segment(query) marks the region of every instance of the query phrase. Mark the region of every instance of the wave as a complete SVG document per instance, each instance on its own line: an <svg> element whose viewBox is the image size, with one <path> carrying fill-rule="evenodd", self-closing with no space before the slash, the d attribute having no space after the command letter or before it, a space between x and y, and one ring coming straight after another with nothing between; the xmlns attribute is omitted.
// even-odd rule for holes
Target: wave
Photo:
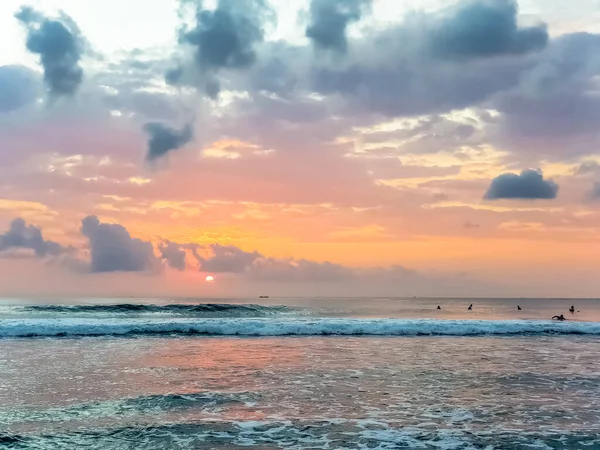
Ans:
<svg viewBox="0 0 600 450"><path fill-rule="evenodd" d="M553 334L566 335L600 335L600 322L571 322L563 323L548 321L520 320L493 321L477 320L391 319L249 319L173 319L169 320L129 319L44 319L6 320L0 321L0 338L56 337L174 335L238 336L460 336Z"/></svg>
<svg viewBox="0 0 600 450"><path fill-rule="evenodd" d="M48 423L82 419L87 420L105 417L117 417L134 416L141 413L158 413L189 409L198 410L209 410L215 408L221 408L230 404L252 404L258 400L259 395L252 392L239 392L225 393L205 391L199 392L173 394L160 394L99 402L93 402L73 405L65 407L54 407L46 409L36 409L32 410L28 408L9 410L11 411L3 416L5 426L22 422L43 422ZM2 442L2 434L0 434L0 449Z"/></svg>
<svg viewBox="0 0 600 450"><path fill-rule="evenodd" d="M571 431L556 430L528 432L496 428L492 431L442 427L435 430L415 426L401 427L384 421L332 418L323 420L237 421L212 421L153 424L141 424L99 428L81 428L76 431L63 431L55 433L13 435L0 433L0 446L4 443L10 448L28 448L61 449L70 448L138 450L162 448L283 448L293 449L314 448L367 448L388 449L409 448L446 449L503 448L586 448L597 449L600 442L600 434L593 428Z"/></svg>
<svg viewBox="0 0 600 450"><path fill-rule="evenodd" d="M123 412L127 410L139 411L160 410L167 410L191 408L197 408L195 409L222 406L228 404L253 402L257 400L258 396L252 392L232 393L202 392L197 393L169 394L155 395L124 399L113 403L111 406L113 412ZM105 404L99 403L97 409L104 411L108 409ZM85 408L90 408L86 404Z"/></svg>
<svg viewBox="0 0 600 450"><path fill-rule="evenodd" d="M144 314L161 314L203 317L221 316L260 317L289 312L292 308L285 306L269 306L253 304L218 304L169 304L165 305L145 304L123 304L101 305L36 305L20 307L19 310L27 312L65 314Z"/></svg>

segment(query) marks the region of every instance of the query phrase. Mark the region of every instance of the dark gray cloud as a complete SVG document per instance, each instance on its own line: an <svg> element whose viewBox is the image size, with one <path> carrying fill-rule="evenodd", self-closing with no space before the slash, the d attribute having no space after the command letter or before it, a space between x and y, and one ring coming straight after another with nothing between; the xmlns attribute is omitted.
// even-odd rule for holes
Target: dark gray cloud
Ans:
<svg viewBox="0 0 600 450"><path fill-rule="evenodd" d="M364 10L370 6L372 0L312 0L310 6L310 20L306 30L306 35L313 43L318 48L327 50L331 50L342 53L346 53L348 44L346 33L348 25L353 22L360 20Z"/></svg>
<svg viewBox="0 0 600 450"><path fill-rule="evenodd" d="M597 125L600 120L600 104L596 90L597 78L600 73L600 35L585 33L575 33L562 36L552 40L548 48L535 58L535 64L523 71L516 86L497 95L490 107L502 113L498 125L498 132L493 137L495 145L518 154L526 153L549 160L578 157L597 153L597 149L593 145L600 137Z"/></svg>
<svg viewBox="0 0 600 450"><path fill-rule="evenodd" d="M34 72L24 66L12 65L0 66L0 113L8 112L16 110L35 101L39 94L38 78Z"/></svg>
<svg viewBox="0 0 600 450"><path fill-rule="evenodd" d="M232 274L241 281L258 282L264 287L284 286L284 283L296 283L306 289L313 289L319 286L335 289L327 295L339 295L339 288L347 288L346 292L361 292L365 295L373 295L374 290L380 295L390 295L399 289L406 295L425 295L432 286L437 286L436 295L443 291L449 281L454 286L465 286L465 278L461 275L457 281L455 274L444 276L421 273L398 266L367 268L356 268L328 262L320 262L287 258L269 258L257 252L247 252L233 246L212 245L204 247L191 243L179 244L164 240L160 246L162 257L171 266L179 270L186 269L184 253L188 253L204 264L201 270ZM60 255L56 260L65 268L78 273L133 272L150 271L154 274L159 274L160 260L153 254L151 243L130 237L128 230L119 224L101 223L95 216L88 216L82 222L81 232L88 238L91 261L71 257L72 248L65 248L49 241L44 241L38 228L27 226L21 218L14 221L10 232L0 237L3 250L20 249L34 250L37 256ZM198 255L206 250L212 256ZM9 241L2 240L10 234ZM469 288L474 287L469 281Z"/></svg>
<svg viewBox="0 0 600 450"><path fill-rule="evenodd" d="M552 40L551 45L537 59L536 64L524 74L520 87L521 93L536 97L548 93L563 92L565 88L569 89L574 85L579 84L581 88L589 87L586 80L597 75L600 70L600 35L588 33L573 33L560 36ZM568 82L567 87L564 82Z"/></svg>
<svg viewBox="0 0 600 450"><path fill-rule="evenodd" d="M146 157L147 161L153 161L167 155L168 152L181 148L193 140L193 130L190 124L186 125L180 130L175 129L161 123L156 122L152 122L144 125L144 130L149 136L148 149Z"/></svg>
<svg viewBox="0 0 600 450"><path fill-rule="evenodd" d="M33 225L27 225L24 219L20 218L16 218L11 222L9 230L5 233L0 235L0 252L13 249L20 249L33 250L36 257L57 256L70 251L58 243L44 239L41 229Z"/></svg>
<svg viewBox="0 0 600 450"><path fill-rule="evenodd" d="M477 0L464 2L450 14L435 23L428 39L430 48L435 55L442 58L459 59L478 58L512 54L523 54L541 50L547 45L549 37L546 26L542 25L531 27L519 27L517 19L518 6L515 0Z"/></svg>
<svg viewBox="0 0 600 450"><path fill-rule="evenodd" d="M83 80L83 71L79 64L83 53L84 42L78 27L72 19L64 14L55 19L48 18L41 13L28 6L23 6L14 16L27 28L27 37L26 46L30 52L39 56L44 72L44 79L49 89L50 93L57 96L74 94Z"/></svg>
<svg viewBox="0 0 600 450"><path fill-rule="evenodd" d="M205 272L220 273L245 273L261 255L256 252L246 252L234 246L226 246L215 244L210 246L212 253L211 257L200 257L199 261L201 265L201 270Z"/></svg>
<svg viewBox="0 0 600 450"><path fill-rule="evenodd" d="M267 281L295 282L310 281L320 282L329 281L336 281L353 278L355 270L350 268L328 262L321 263L307 260L269 258L257 252L246 252L234 246L226 246L215 244L205 248L212 254L208 257L199 255L197 246L191 249L199 263L201 271L212 273L227 273L243 275L252 280ZM180 258L183 251L191 245L172 244L172 254Z"/></svg>
<svg viewBox="0 0 600 450"><path fill-rule="evenodd" d="M490 102L500 93L510 92L521 83L524 75L538 64L542 56L532 47L524 46L528 51L520 52L509 46L493 54L473 51L470 57L457 58L452 53L444 56L432 47L433 35L452 28L460 16L463 24L467 15L461 11L489 10L506 17L507 29L514 25L512 39L518 41L526 28L517 26L516 13L510 2L481 2L465 1L450 13L414 13L399 24L391 24L387 28L373 30L350 42L343 65L316 64L313 50L307 46L297 46L282 42L267 42L255 47L256 61L242 71L221 72L219 77L230 88L249 93L249 100L234 100L234 107L251 104L252 111L275 124L282 118L273 112L274 107L282 108L294 123L311 119L320 120L315 112L338 119L336 127L342 122L351 126L368 126L370 121L381 120L380 114L390 117L436 114L476 106L488 107ZM185 83L199 82L190 78L190 66L199 70L198 62L191 65L183 65L174 72L176 82ZM200 71L203 85L215 72L208 73ZM321 102L314 101L315 93L325 97ZM237 116L246 118L248 110ZM433 138L430 147L437 147Z"/></svg>
<svg viewBox="0 0 600 450"><path fill-rule="evenodd" d="M200 82L205 92L211 97L216 97L220 90L220 83L216 77L217 73L223 69L246 69L255 63L257 56L255 46L264 40L264 32L263 27L266 21L273 17L273 13L265 0L219 0L216 9L212 10L203 9L201 3L197 7L194 27L181 33L180 42L191 48L193 53L193 68L182 65L168 72L166 76L167 82L171 84L197 84L194 74L189 72L200 72Z"/></svg>
<svg viewBox="0 0 600 450"><path fill-rule="evenodd" d="M493 180L489 189L483 198L490 200L505 199L552 199L556 198L559 187L553 180L545 180L541 171L535 170L524 170L520 175L509 173L501 175Z"/></svg>
<svg viewBox="0 0 600 450"><path fill-rule="evenodd" d="M288 100L295 94L299 96L316 92L328 98L328 104L337 107L336 116L361 116L365 121L373 113L392 117L434 114L481 105L493 99L496 94L510 91L520 84L523 74L537 65L541 54L547 46L548 36L544 26L525 28L517 26L517 9L512 1L466 0L449 13L412 13L403 22L372 31L348 43L349 47L344 63L336 66L316 64L311 54L297 47L270 46L270 51L261 56L257 70L252 71L255 89L268 90ZM468 40L474 35L476 42Z"/></svg>
<svg viewBox="0 0 600 450"><path fill-rule="evenodd" d="M225 273L241 275L253 280L298 282L305 281L333 281L352 278L355 270L350 268L328 262L321 263L307 260L268 258L257 252L247 252L237 247L215 244L204 247L194 244L183 244L166 241L159 245L161 256L169 266L182 271L187 268L186 254L188 250L198 262L202 272L215 273ZM201 254L204 249L208 254Z"/></svg>
<svg viewBox="0 0 600 450"><path fill-rule="evenodd" d="M459 42L446 49L442 48L448 44L445 37L437 36L443 30L453 30L456 26L457 18L423 13L408 18L402 23L370 34L352 44L353 51L348 56L348 63L337 67L314 67L309 77L312 89L324 95L341 94L348 102L347 109L355 114L364 114L365 110L393 117L440 113L455 109L461 109L481 104L500 92L508 91L518 85L524 72L535 65L535 54L520 53L511 58L496 58L510 49L500 47L487 51L472 49L460 50L469 57L457 58ZM459 11L470 11L488 3L467 1L459 7ZM485 6L494 10L493 6Z"/></svg>
<svg viewBox="0 0 600 450"><path fill-rule="evenodd" d="M483 63L445 64L432 60L421 60L408 58L397 59L383 48L380 53L385 56L386 61L379 61L372 63L357 62L345 69L319 69L313 75L313 89L324 95L341 94L348 102L348 111L364 114L365 110L393 117L441 113L456 109L461 109L480 104L499 92L507 90L517 85L526 61L487 61Z"/></svg>
<svg viewBox="0 0 600 450"><path fill-rule="evenodd" d="M158 248L161 254L161 258L166 261L169 266L180 271L184 271L187 267L186 256L186 249L191 250L198 259L196 251L198 246L191 244L180 244L168 241L165 241L159 244Z"/></svg>
<svg viewBox="0 0 600 450"><path fill-rule="evenodd" d="M148 242L132 237L126 228L118 224L102 223L94 216L89 216L82 220L81 232L88 239L89 243L91 262L91 271L95 273L112 272L139 272L151 270L156 266L157 260L154 255L152 245Z"/></svg>

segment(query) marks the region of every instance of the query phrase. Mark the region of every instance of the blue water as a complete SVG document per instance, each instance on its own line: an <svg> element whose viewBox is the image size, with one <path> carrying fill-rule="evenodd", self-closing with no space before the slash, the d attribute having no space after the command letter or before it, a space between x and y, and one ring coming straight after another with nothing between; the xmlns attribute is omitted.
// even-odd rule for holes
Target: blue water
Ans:
<svg viewBox="0 0 600 450"><path fill-rule="evenodd" d="M15 300L0 300L0 448L77 449L309 448L316 449L360 448L485 449L600 449L600 302L594 300L334 299L261 299L233 299L207 300L189 299ZM555 314L565 314L568 320L561 323L548 319ZM566 311L573 303L577 312Z"/></svg>

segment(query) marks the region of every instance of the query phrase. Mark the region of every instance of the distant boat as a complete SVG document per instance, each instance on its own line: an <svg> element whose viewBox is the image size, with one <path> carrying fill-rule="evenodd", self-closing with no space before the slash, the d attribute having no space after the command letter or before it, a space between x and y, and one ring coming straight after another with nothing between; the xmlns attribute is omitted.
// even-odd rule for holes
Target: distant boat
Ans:
<svg viewBox="0 0 600 450"><path fill-rule="evenodd" d="M262 295L258 297L261 299L266 299L270 297L267 295Z"/></svg>

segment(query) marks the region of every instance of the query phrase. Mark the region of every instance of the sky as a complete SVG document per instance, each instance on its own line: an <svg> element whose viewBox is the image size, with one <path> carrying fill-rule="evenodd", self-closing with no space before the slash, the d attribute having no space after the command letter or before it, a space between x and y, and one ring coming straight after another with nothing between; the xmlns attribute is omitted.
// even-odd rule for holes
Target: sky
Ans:
<svg viewBox="0 0 600 450"><path fill-rule="evenodd" d="M0 4L0 250L0 296L240 296L271 295L374 296L599 297L600 288L600 0L282 0L128 0L126 9L117 1L40 0L29 2L3 0Z"/></svg>

